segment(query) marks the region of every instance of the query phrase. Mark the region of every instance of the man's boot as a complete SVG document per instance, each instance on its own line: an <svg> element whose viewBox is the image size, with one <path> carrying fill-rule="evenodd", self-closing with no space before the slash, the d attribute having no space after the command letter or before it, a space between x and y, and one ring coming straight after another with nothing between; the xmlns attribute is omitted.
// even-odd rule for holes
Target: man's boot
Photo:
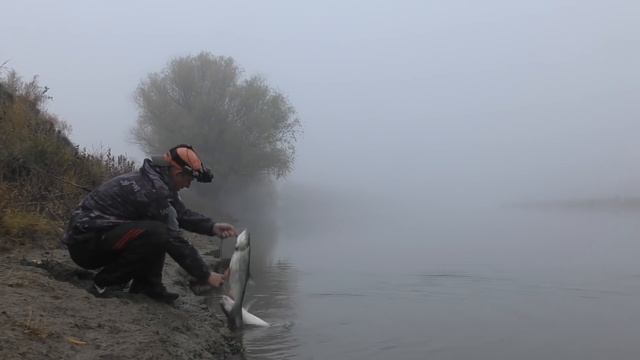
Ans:
<svg viewBox="0 0 640 360"><path fill-rule="evenodd" d="M163 302L169 304L173 303L179 296L177 293L172 293L167 291L165 287L162 283L150 283L137 280L134 280L130 287L129 292L135 294L143 294L157 301Z"/></svg>

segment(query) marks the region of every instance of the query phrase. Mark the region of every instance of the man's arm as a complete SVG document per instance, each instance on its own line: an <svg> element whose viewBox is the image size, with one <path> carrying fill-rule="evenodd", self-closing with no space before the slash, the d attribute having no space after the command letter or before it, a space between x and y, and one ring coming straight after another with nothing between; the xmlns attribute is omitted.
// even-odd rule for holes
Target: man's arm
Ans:
<svg viewBox="0 0 640 360"><path fill-rule="evenodd" d="M189 241L181 237L175 237L171 236L166 249L168 254L184 269L193 277L202 282L207 281L211 273L210 269L203 260L198 252Z"/></svg>
<svg viewBox="0 0 640 360"><path fill-rule="evenodd" d="M214 221L210 218L203 215L195 211L188 209L177 195L171 202L177 213L177 220L180 227L192 232L204 235L208 235L212 236L217 234L214 233Z"/></svg>
<svg viewBox="0 0 640 360"><path fill-rule="evenodd" d="M204 262L195 248L185 239L181 237L179 238L171 238L167 247L167 252L180 266L201 283L207 283L214 287L218 287L224 285L224 279L223 275L210 271L208 266Z"/></svg>
<svg viewBox="0 0 640 360"><path fill-rule="evenodd" d="M165 199L158 199L155 204L150 208L160 210L156 212L152 210L151 217L167 224L169 235L169 239L166 251L176 262L192 276L201 282L207 282L213 286L217 287L223 284L222 275L211 272L209 268L196 250L190 242L183 238L180 230L178 217L176 209ZM213 232L213 224L209 231Z"/></svg>
<svg viewBox="0 0 640 360"><path fill-rule="evenodd" d="M197 212L191 210L187 208L177 196L172 202L172 206L176 209L178 222L180 227L193 232L205 235L217 236L224 239L225 238L238 235L236 230L233 225L226 223L216 223L211 219Z"/></svg>

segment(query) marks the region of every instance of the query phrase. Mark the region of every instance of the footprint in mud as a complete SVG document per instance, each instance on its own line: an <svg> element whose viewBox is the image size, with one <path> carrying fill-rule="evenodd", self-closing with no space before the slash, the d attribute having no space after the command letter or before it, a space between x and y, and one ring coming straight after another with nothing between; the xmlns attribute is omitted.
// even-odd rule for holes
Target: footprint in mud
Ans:
<svg viewBox="0 0 640 360"><path fill-rule="evenodd" d="M48 272L56 280L70 283L75 286L82 288L86 288L90 286L94 275L91 271L68 265L51 259L36 260L21 259L20 264L24 266L30 266L42 269Z"/></svg>
<svg viewBox="0 0 640 360"><path fill-rule="evenodd" d="M21 265L39 268L44 270L57 281L66 282L74 286L87 291L93 295L97 295L92 291L93 287L93 282L94 272L63 263L52 259L33 259L35 260L22 259L20 262ZM121 297L128 298L132 297L128 293L124 292L128 284L123 284L123 286L113 287L109 293L99 296L104 298L111 297Z"/></svg>

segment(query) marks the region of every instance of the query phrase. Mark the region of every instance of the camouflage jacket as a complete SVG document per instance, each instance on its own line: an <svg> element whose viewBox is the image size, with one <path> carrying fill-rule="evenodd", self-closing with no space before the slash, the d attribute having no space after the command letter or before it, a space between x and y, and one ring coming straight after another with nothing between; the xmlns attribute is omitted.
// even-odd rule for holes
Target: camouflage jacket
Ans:
<svg viewBox="0 0 640 360"><path fill-rule="evenodd" d="M73 212L63 242L68 245L80 241L88 234L101 234L127 222L145 220L156 220L167 224L170 237L167 252L173 259L191 275L200 280L205 280L209 275L209 269L193 246L182 236L180 228L204 235L213 235L213 220L185 207L177 192L169 188L168 168L155 166L150 159L146 159L139 171L118 176L104 183L85 197Z"/></svg>

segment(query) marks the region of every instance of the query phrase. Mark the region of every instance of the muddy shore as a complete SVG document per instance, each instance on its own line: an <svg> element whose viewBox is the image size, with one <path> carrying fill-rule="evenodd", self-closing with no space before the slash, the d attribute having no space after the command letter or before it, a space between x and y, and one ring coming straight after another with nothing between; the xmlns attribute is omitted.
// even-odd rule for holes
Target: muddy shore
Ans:
<svg viewBox="0 0 640 360"><path fill-rule="evenodd" d="M172 306L153 301L143 295L135 295L117 291L110 298L97 298L88 292L92 282L92 272L81 269L73 263L64 249L45 250L22 248L0 254L0 359L236 359L241 359L243 350L240 339L226 329L226 320L217 306L219 293L213 292L198 296L189 289L189 276L168 257L164 272L164 283L170 291L179 293L180 297ZM207 263L214 265L218 259L212 256L217 253L216 241L208 239L192 239Z"/></svg>

